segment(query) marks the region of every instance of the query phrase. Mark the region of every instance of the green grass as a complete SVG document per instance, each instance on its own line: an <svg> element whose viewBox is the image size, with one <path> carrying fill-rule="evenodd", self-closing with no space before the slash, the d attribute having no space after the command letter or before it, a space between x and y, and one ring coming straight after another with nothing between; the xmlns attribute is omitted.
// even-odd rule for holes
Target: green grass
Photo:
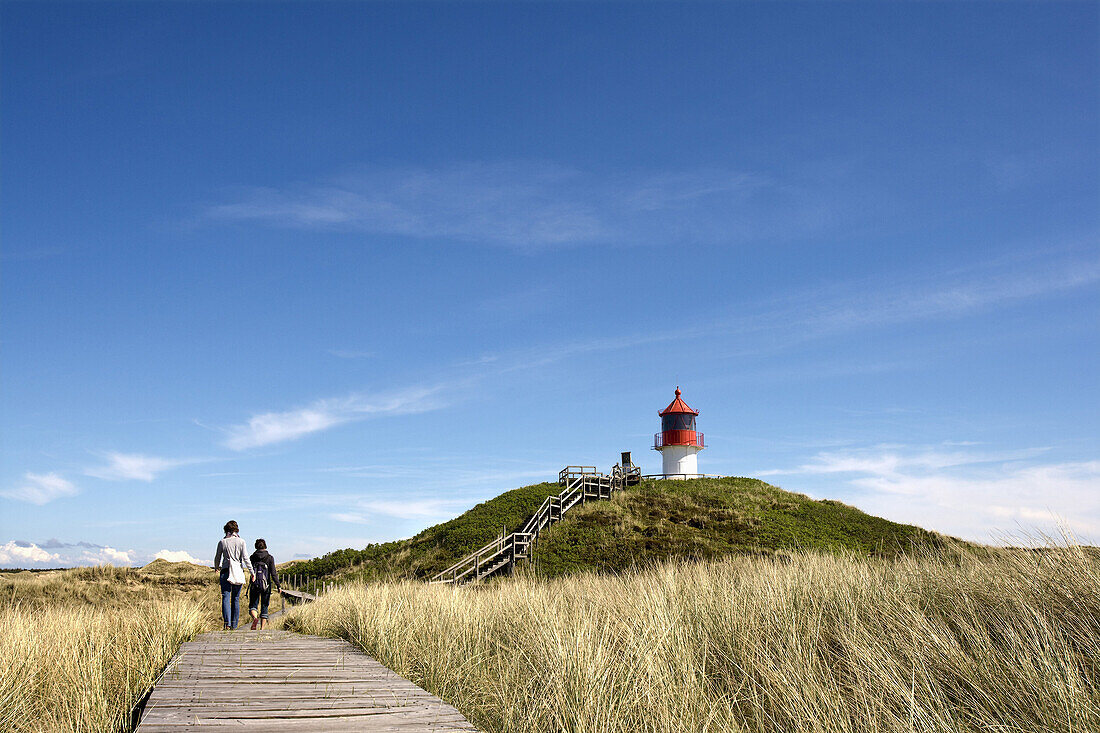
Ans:
<svg viewBox="0 0 1100 733"><path fill-rule="evenodd" d="M319 558L287 564L281 572L302 574L312 578L330 576L371 580L376 579L420 578L429 577L499 536L503 528L513 532L540 506L546 496L559 494L562 489L555 483L542 483L512 490L479 504L452 520L428 528L409 539L370 545L361 550L349 549L335 551Z"/></svg>
<svg viewBox="0 0 1100 733"><path fill-rule="evenodd" d="M539 538L535 553L536 574L551 577L584 570L621 571L639 564L672 559L705 559L744 554L773 555L796 551L841 551L889 557L919 549L945 547L947 538L910 525L899 524L867 514L851 506L831 500L816 501L751 478L733 477L679 481L646 481L628 491L618 493L609 501L592 502L576 509Z"/></svg>
<svg viewBox="0 0 1100 733"><path fill-rule="evenodd" d="M568 513L564 521L543 533L536 548L535 562L525 570L549 577L590 569L617 572L641 563L671 559L704 559L743 554L772 555L792 551L841 551L888 557L920 548L943 548L946 538L916 527L890 522L833 500L816 501L752 478L729 478L680 481L647 480L607 501L593 501ZM556 483L542 483L509 491L476 506L452 520L426 529L411 539L337 551L313 560L288 564L283 572L342 579L382 580L427 578L500 535L503 526L512 532L536 510L546 496L562 491Z"/></svg>

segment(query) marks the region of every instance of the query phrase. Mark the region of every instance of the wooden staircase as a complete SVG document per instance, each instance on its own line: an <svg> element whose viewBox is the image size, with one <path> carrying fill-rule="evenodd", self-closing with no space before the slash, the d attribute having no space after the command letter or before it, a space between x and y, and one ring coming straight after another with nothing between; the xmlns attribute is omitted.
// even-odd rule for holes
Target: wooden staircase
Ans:
<svg viewBox="0 0 1100 733"><path fill-rule="evenodd" d="M529 559L534 544L542 530L561 520L570 509L589 500L610 499L613 492L639 483L641 478L640 469L632 465L624 466L615 465L610 476L598 472L594 466L567 466L559 474L559 485L565 487L561 494L548 496L536 512L515 532L502 531L501 536L431 578L430 583L464 584L477 581L513 569L518 561Z"/></svg>

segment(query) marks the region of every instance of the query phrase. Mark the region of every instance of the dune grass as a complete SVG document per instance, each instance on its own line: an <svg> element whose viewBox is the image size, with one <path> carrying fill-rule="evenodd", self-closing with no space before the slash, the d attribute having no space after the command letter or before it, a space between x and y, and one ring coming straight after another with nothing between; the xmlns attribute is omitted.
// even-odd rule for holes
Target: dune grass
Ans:
<svg viewBox="0 0 1100 733"><path fill-rule="evenodd" d="M131 730L131 713L181 644L198 633L212 628L219 612L213 572L183 563L159 562L145 568L98 567L44 572L0 572L0 730L14 733L61 732L99 733Z"/></svg>
<svg viewBox="0 0 1100 733"><path fill-rule="evenodd" d="M182 643L208 627L203 609L189 600L147 602L127 608L65 607L25 609L16 606L0 607L0 730L16 733L67 731L109 732L130 730L132 710Z"/></svg>
<svg viewBox="0 0 1100 733"><path fill-rule="evenodd" d="M45 571L0 571L0 607L16 605L25 609L42 608L105 606L123 607L155 601L189 600L202 607L211 621L216 621L220 615L219 586L213 570L185 563L174 563L158 560L142 568L104 566Z"/></svg>
<svg viewBox="0 0 1100 733"><path fill-rule="evenodd" d="M949 561L932 557L871 558L830 554L795 554L786 562L754 557L661 566L617 576L585 574L550 580L522 576L478 587L454 588L407 582L346 587L288 614L287 628L346 638L401 674L449 701L486 732L743 731L777 733L964 732L1031 733L1100 731L1100 567L1087 550L1065 547L1043 551L961 552Z"/></svg>

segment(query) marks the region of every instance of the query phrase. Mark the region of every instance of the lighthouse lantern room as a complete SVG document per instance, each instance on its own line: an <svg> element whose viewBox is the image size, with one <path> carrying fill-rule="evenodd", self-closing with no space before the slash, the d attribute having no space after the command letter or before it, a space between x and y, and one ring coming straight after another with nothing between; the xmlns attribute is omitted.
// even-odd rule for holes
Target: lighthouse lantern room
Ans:
<svg viewBox="0 0 1100 733"><path fill-rule="evenodd" d="M675 391L675 399L666 409L658 413L662 420L661 431L654 436L654 449L661 452L663 464L662 473L668 478L683 479L698 476L697 453L705 447L703 433L696 431L696 418L699 413L688 406L681 398L681 391L678 386Z"/></svg>

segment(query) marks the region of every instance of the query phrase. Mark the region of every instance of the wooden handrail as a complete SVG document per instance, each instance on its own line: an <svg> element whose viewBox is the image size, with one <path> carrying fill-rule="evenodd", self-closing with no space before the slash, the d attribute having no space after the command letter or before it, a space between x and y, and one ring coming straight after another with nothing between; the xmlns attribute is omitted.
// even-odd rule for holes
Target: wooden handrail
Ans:
<svg viewBox="0 0 1100 733"><path fill-rule="evenodd" d="M433 580L457 570L461 566L471 561L475 562L495 546L501 545L505 540L505 536L494 540L472 553L468 555L450 567L434 576Z"/></svg>
<svg viewBox="0 0 1100 733"><path fill-rule="evenodd" d="M656 479L658 480L671 478L673 477L690 479L701 478L722 478L722 475L716 474L703 474L697 473L693 474L679 473L674 474L653 474L641 475L640 478L649 479Z"/></svg>
<svg viewBox="0 0 1100 733"><path fill-rule="evenodd" d="M640 471L632 466L627 472L617 471L611 477L597 472L594 466L568 466L559 473L559 482L566 488L557 495L548 495L536 510L518 530L509 534L505 531L497 538L432 577L430 583L444 583L475 582L505 566L499 563L506 554L511 556L505 561L513 565L517 559L517 545L522 545L528 553L543 529L556 521L561 521L565 512L588 498L609 498L614 490L625 488L628 483L628 477L639 475ZM595 485L595 494L588 494L586 489ZM483 567L489 568L483 573Z"/></svg>

